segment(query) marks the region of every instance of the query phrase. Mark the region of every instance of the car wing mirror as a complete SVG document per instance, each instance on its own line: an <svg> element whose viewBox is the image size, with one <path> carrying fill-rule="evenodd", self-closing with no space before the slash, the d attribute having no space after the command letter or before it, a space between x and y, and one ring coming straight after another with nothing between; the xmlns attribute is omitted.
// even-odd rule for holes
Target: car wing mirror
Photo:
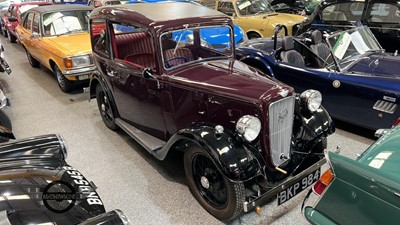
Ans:
<svg viewBox="0 0 400 225"><path fill-rule="evenodd" d="M160 89L160 83L158 79L153 75L153 72L151 68L146 68L142 71L144 72L142 73L144 78L149 79L154 79L157 83L157 88Z"/></svg>

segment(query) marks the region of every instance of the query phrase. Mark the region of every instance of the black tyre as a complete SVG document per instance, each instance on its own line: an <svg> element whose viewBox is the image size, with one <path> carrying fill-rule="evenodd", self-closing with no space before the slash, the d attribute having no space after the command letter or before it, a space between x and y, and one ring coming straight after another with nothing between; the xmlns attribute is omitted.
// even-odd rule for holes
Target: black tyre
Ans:
<svg viewBox="0 0 400 225"><path fill-rule="evenodd" d="M249 40L250 39L261 38L261 36L257 33L251 32L253 33L248 33L247 35Z"/></svg>
<svg viewBox="0 0 400 225"><path fill-rule="evenodd" d="M39 61L38 61L31 56L27 49L24 50L26 50L26 54L29 62L32 67L36 68L40 66L40 65Z"/></svg>
<svg viewBox="0 0 400 225"><path fill-rule="evenodd" d="M11 43L15 43L17 38L8 31L10 30L7 30L7 34L8 38Z"/></svg>
<svg viewBox="0 0 400 225"><path fill-rule="evenodd" d="M5 127L9 129L11 132L12 128L12 125L10 120L7 114L2 110L0 110L0 125ZM0 144L1 142L5 142L9 141L9 138L5 137L0 137Z"/></svg>
<svg viewBox="0 0 400 225"><path fill-rule="evenodd" d="M245 200L245 189L243 183L234 183L230 181L218 170L208 154L203 150L197 146L191 146L185 151L184 158L184 164L185 172L190 190L199 203L211 214L218 219L224 221L228 221L233 219L239 215L243 210L243 203Z"/></svg>
<svg viewBox="0 0 400 225"><path fill-rule="evenodd" d="M54 73L56 77L58 84L60 88L63 92L67 93L71 91L73 87L73 85L72 81L69 81L62 73L59 68L55 65L54 68Z"/></svg>
<svg viewBox="0 0 400 225"><path fill-rule="evenodd" d="M1 33L4 37L8 37L7 32L4 26L4 22L0 27L1 31Z"/></svg>
<svg viewBox="0 0 400 225"><path fill-rule="evenodd" d="M112 130L118 130L119 127L115 124L115 111L113 108L112 104L109 99L106 93L100 84L99 83L96 87L96 97L98 105L99 110L103 121L108 128Z"/></svg>

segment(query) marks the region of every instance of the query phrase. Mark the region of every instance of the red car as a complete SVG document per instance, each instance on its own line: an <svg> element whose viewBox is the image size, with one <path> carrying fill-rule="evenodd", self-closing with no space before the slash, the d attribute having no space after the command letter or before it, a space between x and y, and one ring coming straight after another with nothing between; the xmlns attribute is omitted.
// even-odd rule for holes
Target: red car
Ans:
<svg viewBox="0 0 400 225"><path fill-rule="evenodd" d="M21 18L28 9L42 5L50 5L53 3L49 2L23 2L25 3L12 4L10 5L6 14L4 17L4 25L6 30L6 34L12 43L16 42L17 37L15 29L19 24L21 20Z"/></svg>

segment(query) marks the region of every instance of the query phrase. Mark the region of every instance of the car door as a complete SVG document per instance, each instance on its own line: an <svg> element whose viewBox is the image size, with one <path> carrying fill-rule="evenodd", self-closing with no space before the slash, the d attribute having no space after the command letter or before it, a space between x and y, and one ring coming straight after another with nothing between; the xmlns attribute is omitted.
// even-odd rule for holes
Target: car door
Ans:
<svg viewBox="0 0 400 225"><path fill-rule="evenodd" d="M392 82L388 79L374 76L366 76L362 74L344 72L332 74L330 78L332 82L331 85L327 86L326 95L326 104L325 105L328 110L335 118L372 129L385 128L389 128L400 115L399 109L396 109L394 105L399 105L400 101L398 94L398 92L392 91L389 88L385 89L378 86L378 84L388 83Z"/></svg>
<svg viewBox="0 0 400 225"><path fill-rule="evenodd" d="M366 14L366 22L377 39L380 43L383 48L390 52L395 52L396 50L400 50L399 40L400 36L400 5L396 2L376 1L376 2L370 4L368 10Z"/></svg>
<svg viewBox="0 0 400 225"><path fill-rule="evenodd" d="M318 69L319 68L301 67L294 66L288 63L282 62L276 62L274 70L274 77L281 81L294 87L297 93L301 93L308 89L314 89L320 91L323 95L326 90L326 86L330 84L331 80L330 76L335 71L330 71L324 68ZM325 103L325 96L323 99L323 103Z"/></svg>
<svg viewBox="0 0 400 225"><path fill-rule="evenodd" d="M27 42L30 43L30 50L31 48L30 54L36 59L43 63L43 62L48 61L48 58L43 56L49 55L44 53L45 50L46 52L46 46L43 46L42 42L42 38L40 24L40 14L38 13L31 13L27 16L33 15L32 22L31 31Z"/></svg>
<svg viewBox="0 0 400 225"><path fill-rule="evenodd" d="M22 23L22 28L18 29L20 30L18 34L20 41L29 52L32 56L34 52L34 48L33 45L30 41L30 36L31 38L32 32L31 27L34 15L33 11L32 13L29 13L25 18Z"/></svg>
<svg viewBox="0 0 400 225"><path fill-rule="evenodd" d="M146 30L138 27L121 25L115 23L110 26L111 31L112 51L114 57L109 66L107 74L110 78L113 88L115 102L117 106L119 115L127 122L148 133L161 139L165 139L166 129L162 105L163 105L162 91L163 85L157 85L160 78L156 65L156 58L151 34ZM148 68L155 78L144 78L144 72Z"/></svg>

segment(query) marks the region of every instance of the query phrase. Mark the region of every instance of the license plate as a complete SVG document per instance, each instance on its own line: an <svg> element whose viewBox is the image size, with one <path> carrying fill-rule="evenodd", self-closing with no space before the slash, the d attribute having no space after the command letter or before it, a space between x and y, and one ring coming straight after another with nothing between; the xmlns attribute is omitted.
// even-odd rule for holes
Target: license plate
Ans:
<svg viewBox="0 0 400 225"><path fill-rule="evenodd" d="M78 79L81 80L89 79L89 76L87 75L81 75L83 76L78 76Z"/></svg>
<svg viewBox="0 0 400 225"><path fill-rule="evenodd" d="M286 189L281 191L277 196L278 200L278 206L284 203L289 200L314 183L319 180L320 176L320 169L317 170L304 177L297 182L286 188Z"/></svg>

